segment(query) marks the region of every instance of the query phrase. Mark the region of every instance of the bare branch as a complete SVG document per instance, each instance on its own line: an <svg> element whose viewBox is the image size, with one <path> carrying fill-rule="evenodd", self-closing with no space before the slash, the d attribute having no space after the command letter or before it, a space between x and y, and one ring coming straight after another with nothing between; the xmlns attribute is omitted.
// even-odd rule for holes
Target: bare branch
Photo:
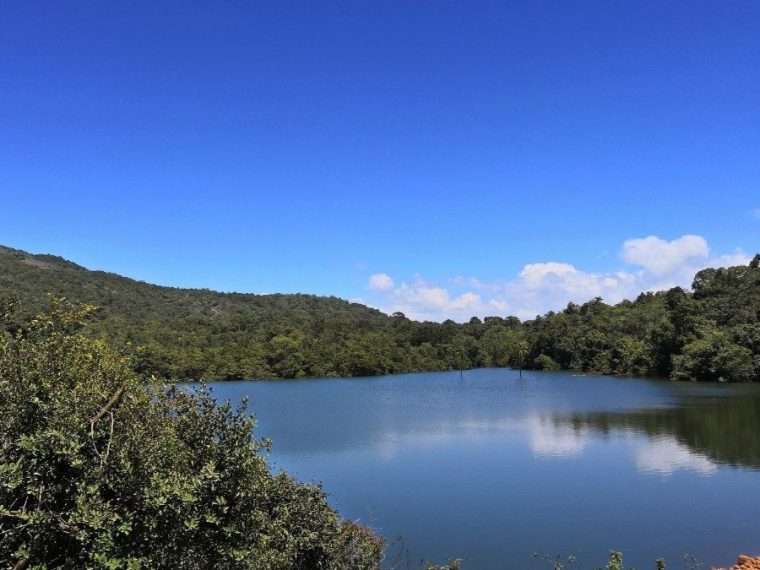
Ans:
<svg viewBox="0 0 760 570"><path fill-rule="evenodd" d="M93 437L95 424L107 414L119 401L123 395L126 389L126 385L122 385L113 395L105 405L90 421L90 433Z"/></svg>

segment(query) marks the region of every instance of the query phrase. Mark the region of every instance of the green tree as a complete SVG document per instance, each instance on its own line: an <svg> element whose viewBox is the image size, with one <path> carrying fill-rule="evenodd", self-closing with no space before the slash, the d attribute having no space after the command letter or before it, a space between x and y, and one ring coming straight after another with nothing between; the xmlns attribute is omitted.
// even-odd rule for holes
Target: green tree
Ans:
<svg viewBox="0 0 760 570"><path fill-rule="evenodd" d="M534 361L534 365L538 370L551 371L555 371L560 370L560 365L549 356L544 354L540 354Z"/></svg>
<svg viewBox="0 0 760 570"><path fill-rule="evenodd" d="M711 329L701 332L699 337L685 346L682 353L674 357L673 378L681 380L716 381L751 381L754 376L754 364L751 350L735 344L727 333Z"/></svg>
<svg viewBox="0 0 760 570"><path fill-rule="evenodd" d="M166 388L162 383L142 381L133 371L130 360L113 352L104 341L92 339L78 332L83 320L94 312L91 306L74 307L57 301L49 312L34 319L28 328L0 336L0 565L16 568L202 569L213 568L269 570L378 568L383 542L366 529L340 519L317 486L299 484L285 474L272 475L264 458L266 444L252 437L253 419L242 409L216 403L208 393Z"/></svg>

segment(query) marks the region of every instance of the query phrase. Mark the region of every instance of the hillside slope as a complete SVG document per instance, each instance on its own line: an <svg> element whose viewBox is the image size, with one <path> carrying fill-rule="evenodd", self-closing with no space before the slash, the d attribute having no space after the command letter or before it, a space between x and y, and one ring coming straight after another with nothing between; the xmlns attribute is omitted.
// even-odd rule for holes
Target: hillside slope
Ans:
<svg viewBox="0 0 760 570"><path fill-rule="evenodd" d="M474 318L466 324L417 322L400 315L389 316L368 307L336 298L297 294L254 295L157 286L102 271L91 271L60 257L35 254L0 246L0 297L14 296L21 302L16 327L48 305L50 294L100 307L88 330L133 357L137 371L175 379L329 376L353 376L491 366L522 366L527 368L584 370L609 374L635 374L707 381L751 381L760 378L760 255L748 266L703 270L694 278L693 293L676 288L666 292L648 293L613 306L596 299L522 323L513 317Z"/></svg>
<svg viewBox="0 0 760 570"><path fill-rule="evenodd" d="M48 306L49 295L62 296L76 302L93 304L99 307L97 318L91 325L92 332L122 346L128 344L139 351L140 367L163 376L180 378L213 377L292 376L329 374L350 375L374 372L354 360L348 366L338 365L334 353L349 349L355 338L389 326L391 319L380 311L332 297L295 294L263 295L213 292L209 290L173 288L153 285L102 271L91 271L62 258L49 255L35 255L22 251L0 246L0 296L12 295L20 301L22 319L28 318ZM321 366L305 363L316 354L304 354L323 350L333 354L320 354ZM414 368L413 364L405 362L399 369L389 362L389 370Z"/></svg>

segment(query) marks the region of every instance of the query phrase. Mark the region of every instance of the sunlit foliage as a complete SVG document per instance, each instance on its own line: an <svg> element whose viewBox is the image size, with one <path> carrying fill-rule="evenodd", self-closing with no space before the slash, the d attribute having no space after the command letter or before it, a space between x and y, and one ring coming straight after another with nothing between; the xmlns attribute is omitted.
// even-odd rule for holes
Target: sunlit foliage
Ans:
<svg viewBox="0 0 760 570"><path fill-rule="evenodd" d="M243 410L217 404L207 392L193 393L140 378L132 369L132 361L113 352L104 341L79 333L81 324L95 309L54 301L51 310L12 332L0 333L0 566L11 568L203 569L208 568L271 570L322 569L349 570L378 568L383 542L366 528L340 519L319 487L300 484L285 474L272 474L265 460L265 443L252 437L253 419ZM6 305L0 311L3 323L13 323L13 307Z"/></svg>

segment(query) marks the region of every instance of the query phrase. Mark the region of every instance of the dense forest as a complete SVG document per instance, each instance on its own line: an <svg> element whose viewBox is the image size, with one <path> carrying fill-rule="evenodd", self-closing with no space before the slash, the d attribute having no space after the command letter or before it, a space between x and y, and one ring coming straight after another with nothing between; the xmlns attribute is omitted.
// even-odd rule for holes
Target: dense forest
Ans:
<svg viewBox="0 0 760 570"><path fill-rule="evenodd" d="M372 308L335 298L296 294L256 295L157 286L100 271L91 271L54 255L36 255L0 246L0 297L13 297L18 305L16 320L5 327L19 328L47 306L51 295L99 307L85 330L91 337L102 338L132 358L134 369L143 374L175 379L346 376L498 366L588 371L609 374L647 375L697 381L752 381L760 378L760 255L747 266L704 270L696 274L691 292L676 288L664 292L642 293L637 299L610 306L598 298L523 322L514 317L472 318L468 323L413 321L398 313L389 316Z"/></svg>

